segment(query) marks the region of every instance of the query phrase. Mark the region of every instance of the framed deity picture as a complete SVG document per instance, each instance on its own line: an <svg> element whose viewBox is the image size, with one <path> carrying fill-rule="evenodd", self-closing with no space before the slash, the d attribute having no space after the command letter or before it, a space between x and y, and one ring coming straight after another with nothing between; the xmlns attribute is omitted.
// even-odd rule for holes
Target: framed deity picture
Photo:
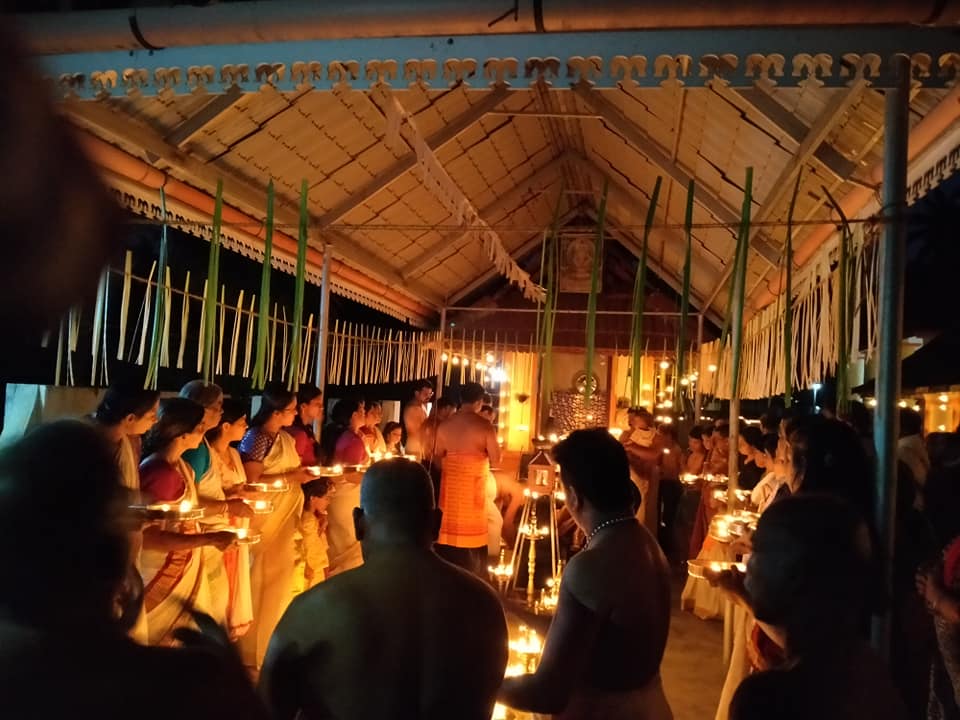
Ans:
<svg viewBox="0 0 960 720"><path fill-rule="evenodd" d="M560 254L559 290L563 293L589 293L591 289L591 277L595 248L595 236L590 233L561 235ZM602 264L601 266L601 281L598 287L598 291L602 290Z"/></svg>

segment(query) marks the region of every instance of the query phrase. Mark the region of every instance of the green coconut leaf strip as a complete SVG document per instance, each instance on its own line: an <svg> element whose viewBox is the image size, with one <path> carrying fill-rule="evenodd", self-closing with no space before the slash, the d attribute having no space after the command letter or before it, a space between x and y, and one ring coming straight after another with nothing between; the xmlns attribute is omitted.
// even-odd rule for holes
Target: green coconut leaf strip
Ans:
<svg viewBox="0 0 960 720"><path fill-rule="evenodd" d="M202 373L203 361L205 354L206 330L208 295L209 281L205 280L203 286L199 329L198 333L197 368L197 373Z"/></svg>
<svg viewBox="0 0 960 720"><path fill-rule="evenodd" d="M109 281L108 270L104 270L101 274L97 289L93 323L91 353L91 386L96 386L97 380L97 374L100 357L101 344L105 313L106 291Z"/></svg>
<svg viewBox="0 0 960 720"><path fill-rule="evenodd" d="M119 337L117 359L122 361L124 357L125 343L129 309L131 284L132 280L132 251L128 250L125 256L120 314Z"/></svg>
<svg viewBox="0 0 960 720"><path fill-rule="evenodd" d="M274 226L274 211L275 191L272 179L267 186L267 206L263 264L261 276L259 315L257 327L256 356L252 380L254 389L263 389L267 378L266 364L267 360L267 350L270 322L270 289L272 266L272 245Z"/></svg>
<svg viewBox="0 0 960 720"><path fill-rule="evenodd" d="M153 324L150 345L148 367L145 379L145 388L156 389L157 385L163 320L166 314L165 309L165 303L164 280L167 274L168 244L168 233L166 205L164 188L160 187L161 218L161 234L158 263L157 282L157 293L153 316Z"/></svg>
<svg viewBox="0 0 960 720"><path fill-rule="evenodd" d="M226 307L225 284L221 288L219 307L218 340L218 347L215 368L215 375L221 375L224 373L223 353L223 348L226 325Z"/></svg>
<svg viewBox="0 0 960 720"><path fill-rule="evenodd" d="M837 391L836 395L838 412L844 412L848 409L850 392L849 381L849 369L851 350L851 341L853 333L853 295L851 266L853 238L849 222L842 209L829 192L826 187L822 187L830 205L835 209L841 219L840 259L838 273L837 323L838 357L836 376Z"/></svg>
<svg viewBox="0 0 960 720"><path fill-rule="evenodd" d="M274 369L277 338L277 322L278 304L274 302L271 326L271 335L269 357L267 373L267 380L272 382Z"/></svg>
<svg viewBox="0 0 960 720"><path fill-rule="evenodd" d="M541 402L545 412L549 413L550 402L552 387L552 352L555 323L555 311L557 303L558 287L557 271L559 250L559 239L556 234L551 231L546 252L546 264L547 292L545 300L543 350L543 371L541 375Z"/></svg>
<svg viewBox="0 0 960 720"><path fill-rule="evenodd" d="M288 322L285 311L285 306L280 307L281 314L279 322L281 329L282 342L281 349L281 372L280 376L281 380L287 380L288 376L287 372L289 359L288 344Z"/></svg>
<svg viewBox="0 0 960 720"><path fill-rule="evenodd" d="M231 340L229 362L228 366L230 375L236 375L236 370L238 355L239 340L241 327L244 292L242 289L239 294L235 309Z"/></svg>
<svg viewBox="0 0 960 720"><path fill-rule="evenodd" d="M214 370L214 343L217 315L219 280L219 253L221 234L223 198L223 181L219 180L217 186L211 241L209 251L206 296L204 312L202 378L207 382L211 382Z"/></svg>
<svg viewBox="0 0 960 720"><path fill-rule="evenodd" d="M141 314L143 322L141 328L139 349L136 361L138 365L143 365L146 359L146 343L151 314L152 293L157 262L153 261L146 285L144 301ZM158 302L160 297L160 284L158 279L157 286L157 290Z"/></svg>
<svg viewBox="0 0 960 720"><path fill-rule="evenodd" d="M187 270L185 285L183 295L181 313L180 342L176 367L182 370L188 334L190 303L190 297L189 293L190 283L190 271Z"/></svg>
<svg viewBox="0 0 960 720"><path fill-rule="evenodd" d="M584 393L584 402L589 402L592 397L592 383L596 333L596 317L602 267L607 200L608 194L608 180L604 179L602 194L598 214L596 236L594 246L594 253L591 271L590 292L588 299L586 322L586 364L585 373L587 378Z"/></svg>
<svg viewBox="0 0 960 720"><path fill-rule="evenodd" d="M687 201L685 217L685 259L683 269L683 282L681 300L681 311L676 368L677 381L674 385L677 390L677 396L681 395L679 381L684 377L685 367L685 356L687 340L687 329L689 310L692 252L692 226L695 188L695 181L691 179L688 185Z"/></svg>
<svg viewBox="0 0 960 720"><path fill-rule="evenodd" d="M65 341L65 324L66 320L62 317L59 323L59 327L57 343L57 353L55 375L55 379L54 384L58 386L61 385L61 379L63 363L63 352Z"/></svg>
<svg viewBox="0 0 960 720"><path fill-rule="evenodd" d="M172 288L171 271L168 264L165 271L164 290L164 313L160 352L160 367L168 368L170 365L170 340L172 305Z"/></svg>
<svg viewBox="0 0 960 720"><path fill-rule="evenodd" d="M747 249L749 242L752 200L753 167L748 167L746 171L746 179L737 254L733 286L739 289L734 299L741 327L735 329L735 336L739 342L733 343L732 353L731 376L732 381L731 398L738 398L740 383L740 369L743 345L742 340L742 315L745 299L745 286L747 262Z"/></svg>
<svg viewBox="0 0 960 720"><path fill-rule="evenodd" d="M257 301L257 297L254 293L251 298L247 320L247 324L245 336L245 342L244 361L242 373L243 378L250 377L251 365L255 327L254 325L256 316Z"/></svg>
<svg viewBox="0 0 960 720"><path fill-rule="evenodd" d="M785 407L791 408L794 371L793 373L793 262L793 223L796 201L800 187L802 174L798 173L788 212L785 255L784 328L784 339Z"/></svg>
<svg viewBox="0 0 960 720"><path fill-rule="evenodd" d="M649 238L655 218L658 200L662 184L662 177L658 176L655 183L646 217L640 258L636 274L633 294L631 338L630 343L630 393L631 405L636 405L640 402L641 390L641 371L643 351L643 317L645 306L645 291L648 255Z"/></svg>
<svg viewBox="0 0 960 720"><path fill-rule="evenodd" d="M292 324L293 325L291 371L287 379L289 390L296 392L299 388L302 346L301 326L303 319L304 293L309 219L308 212L308 184L305 178L301 185L299 229L297 262L295 277L295 294Z"/></svg>

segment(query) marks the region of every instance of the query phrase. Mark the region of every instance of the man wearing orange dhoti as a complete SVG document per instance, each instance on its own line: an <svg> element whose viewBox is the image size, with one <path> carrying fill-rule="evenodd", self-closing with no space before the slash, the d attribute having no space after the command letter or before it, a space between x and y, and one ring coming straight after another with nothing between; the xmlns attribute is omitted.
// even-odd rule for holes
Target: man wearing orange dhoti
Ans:
<svg viewBox="0 0 960 720"><path fill-rule="evenodd" d="M500 453L496 432L490 422L479 415L485 395L483 387L477 383L468 383L461 388L461 410L437 427L434 460L440 462L441 472L439 506L442 513L442 521L435 550L442 558L482 577L486 577L488 535L486 507L486 488L491 466L500 463Z"/></svg>

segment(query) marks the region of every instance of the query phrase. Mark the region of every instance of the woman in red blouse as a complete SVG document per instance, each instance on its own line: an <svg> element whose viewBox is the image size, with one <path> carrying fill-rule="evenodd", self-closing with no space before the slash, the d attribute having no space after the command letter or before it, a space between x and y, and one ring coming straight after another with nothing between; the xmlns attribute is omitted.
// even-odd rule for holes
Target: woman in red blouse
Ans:
<svg viewBox="0 0 960 720"><path fill-rule="evenodd" d="M352 399L338 401L334 407L332 413L335 424L343 428L338 435L334 449L333 458L334 464L353 465L365 464L369 458L366 446L361 434L361 430L366 420L365 408L363 402Z"/></svg>
<svg viewBox="0 0 960 720"><path fill-rule="evenodd" d="M323 405L322 390L311 384L301 384L297 394L297 413L291 426L286 428L286 432L293 438L303 466L307 467L317 465L318 461L316 448L317 442L313 426L315 422L323 420Z"/></svg>

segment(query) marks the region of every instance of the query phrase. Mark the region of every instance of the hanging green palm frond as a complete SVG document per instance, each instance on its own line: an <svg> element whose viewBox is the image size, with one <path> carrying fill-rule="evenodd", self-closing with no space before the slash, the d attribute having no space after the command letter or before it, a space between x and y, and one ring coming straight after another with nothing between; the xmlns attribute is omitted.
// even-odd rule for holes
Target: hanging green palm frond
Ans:
<svg viewBox="0 0 960 720"><path fill-rule="evenodd" d="M559 287L558 265L559 259L559 236L560 212L565 195L561 184L561 190L556 203L549 233L544 240L542 259L543 273L546 280L542 322L539 329L542 336L538 339L543 357L540 375L540 394L542 411L549 412L552 384L552 352ZM541 412L541 421L544 419Z"/></svg>
<svg viewBox="0 0 960 720"><path fill-rule="evenodd" d="M300 369L302 346L301 327L303 316L305 277L309 220L308 211L308 183L304 178L301 188L299 228L298 249L295 279L295 293L292 326L293 331L290 370L287 381L289 391L295 392L299 389Z"/></svg>
<svg viewBox="0 0 960 720"><path fill-rule="evenodd" d="M655 217L658 200L663 178L658 175L651 196L646 218L640 258L635 279L632 309L632 322L630 346L630 391L631 405L636 405L640 402L641 386L641 369L643 350L643 317L645 305L645 291L649 238Z"/></svg>
<svg viewBox="0 0 960 720"><path fill-rule="evenodd" d="M590 294L588 300L586 323L586 380L584 392L584 401L586 405L592 399L593 384L592 380L595 348L597 303L600 286L600 275L602 268L607 199L608 195L608 181L605 177L598 214L596 236L594 246L594 253L591 274Z"/></svg>
<svg viewBox="0 0 960 720"><path fill-rule="evenodd" d="M144 386L147 389L157 389L161 345L164 327L166 295L163 291L163 279L167 274L168 250L168 234L167 217L164 187L160 187L160 197L162 220L160 245L158 262L157 287L158 291L154 308L151 341L148 365Z"/></svg>
<svg viewBox="0 0 960 720"><path fill-rule="evenodd" d="M267 352L270 324L270 291L272 264L272 244L274 224L274 206L275 192L273 180L268 183L267 194L267 205L263 265L262 269L256 344L256 353L251 386L255 389L263 389L267 379Z"/></svg>
<svg viewBox="0 0 960 720"><path fill-rule="evenodd" d="M840 260L838 269L837 328L838 350L838 360L836 372L836 400L838 413L845 413L849 406L850 387L849 378L849 367L852 349L851 344L853 332L853 312L854 290L852 286L852 234L849 222L841 207L826 188L821 186L828 200L841 218Z"/></svg>
<svg viewBox="0 0 960 720"><path fill-rule="evenodd" d="M793 373L793 359L792 355L793 347L793 296L792 292L793 280L793 221L796 202L801 182L802 173L798 173L790 203L788 214L785 256L784 329L783 339L784 345L785 401L785 407L789 408L792 404Z"/></svg>
<svg viewBox="0 0 960 720"><path fill-rule="evenodd" d="M685 216L685 258L683 270L683 283L681 301L680 325L678 339L676 370L677 380L674 385L677 390L677 396L680 397L680 380L684 379L685 369L685 355L687 347L687 329L689 310L692 252L692 228L695 185L695 181L691 179L688 185L687 202Z"/></svg>
<svg viewBox="0 0 960 720"><path fill-rule="evenodd" d="M739 321L739 326L732 329L734 337L732 352L731 375L732 381L731 398L737 398L739 393L741 359L743 346L742 339L742 322L745 299L745 286L750 230L752 198L753 167L748 167L746 171L746 178L739 236L737 250L737 264L735 265L732 286L738 290L734 293L733 302L737 304L731 308Z"/></svg>
<svg viewBox="0 0 960 720"><path fill-rule="evenodd" d="M221 240L222 208L223 204L223 181L219 180L217 186L213 224L208 263L208 272L204 312L202 376L205 382L212 382L213 377L214 343L217 313L219 280L219 255Z"/></svg>

